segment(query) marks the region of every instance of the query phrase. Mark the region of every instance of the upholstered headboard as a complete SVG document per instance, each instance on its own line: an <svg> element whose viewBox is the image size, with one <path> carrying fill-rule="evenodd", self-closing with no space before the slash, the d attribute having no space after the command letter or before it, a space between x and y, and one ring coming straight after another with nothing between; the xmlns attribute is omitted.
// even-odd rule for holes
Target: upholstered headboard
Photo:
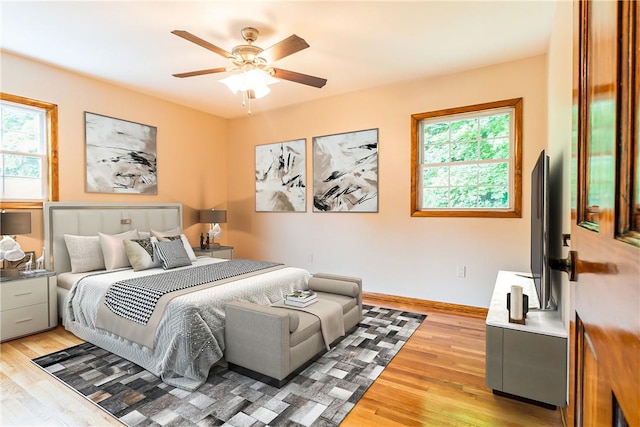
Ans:
<svg viewBox="0 0 640 427"><path fill-rule="evenodd" d="M101 203L45 202L44 207L44 234L46 255L45 260L45 267L58 273L67 272L71 270L70 260L64 238L64 234L88 236L97 236L99 232L110 234L115 234L130 230L147 231L151 229L160 231L172 229L176 227L182 227L182 205L178 203L153 204L149 203Z"/></svg>

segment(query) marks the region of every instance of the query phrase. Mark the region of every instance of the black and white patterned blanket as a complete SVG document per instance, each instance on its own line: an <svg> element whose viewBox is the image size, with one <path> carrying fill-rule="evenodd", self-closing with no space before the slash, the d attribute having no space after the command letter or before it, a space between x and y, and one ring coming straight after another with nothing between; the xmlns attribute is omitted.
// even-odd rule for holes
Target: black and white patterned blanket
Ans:
<svg viewBox="0 0 640 427"><path fill-rule="evenodd" d="M111 285L105 295L104 303L111 311L119 316L140 324L146 325L152 315L158 301L162 296L168 293L257 271L283 264L269 262L240 259L227 261L157 274L119 281Z"/></svg>

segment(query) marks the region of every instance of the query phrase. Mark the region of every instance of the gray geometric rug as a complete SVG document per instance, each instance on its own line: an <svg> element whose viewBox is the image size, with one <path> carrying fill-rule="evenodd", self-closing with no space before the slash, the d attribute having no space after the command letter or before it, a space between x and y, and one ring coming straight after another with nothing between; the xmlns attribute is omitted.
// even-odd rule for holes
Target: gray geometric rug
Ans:
<svg viewBox="0 0 640 427"><path fill-rule="evenodd" d="M113 415L128 426L286 426L337 426L345 417L421 323L425 315L364 305L362 321L354 331L280 389L276 388L229 370L222 361L212 367L207 382L195 391L191 392L167 385L146 370L122 358L91 344L87 343L32 360L39 366Z"/></svg>

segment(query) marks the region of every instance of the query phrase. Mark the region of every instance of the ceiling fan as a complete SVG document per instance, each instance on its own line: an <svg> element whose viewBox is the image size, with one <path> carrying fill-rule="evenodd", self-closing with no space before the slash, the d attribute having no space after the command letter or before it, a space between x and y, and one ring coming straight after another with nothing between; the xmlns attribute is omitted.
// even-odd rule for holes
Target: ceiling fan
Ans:
<svg viewBox="0 0 640 427"><path fill-rule="evenodd" d="M323 87L327 83L326 79L278 68L271 66L271 63L309 47L305 40L294 34L266 49L253 45L259 36L259 31L252 27L246 27L241 30L241 35L247 44L238 45L229 52L202 39L184 30L175 30L171 33L231 60L233 67L222 67L182 73L173 74L174 77L183 78L216 73L238 71L244 74L255 70L262 71L268 76L319 88ZM245 88L239 89L248 92L249 98L260 97ZM229 82L223 82L229 86Z"/></svg>

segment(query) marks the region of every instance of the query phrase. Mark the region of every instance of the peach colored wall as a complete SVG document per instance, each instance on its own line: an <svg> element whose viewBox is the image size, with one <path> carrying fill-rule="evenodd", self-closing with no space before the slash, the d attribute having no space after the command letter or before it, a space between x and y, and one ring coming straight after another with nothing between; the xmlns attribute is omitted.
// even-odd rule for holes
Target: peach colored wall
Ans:
<svg viewBox="0 0 640 427"><path fill-rule="evenodd" d="M229 137L229 181L228 219L229 243L235 246L235 256L274 260L307 269L362 277L365 291L390 294L487 308L498 270L527 271L529 267L530 213L530 172L539 153L547 142L546 87L546 56L539 56L438 78L408 82L325 99L230 121ZM410 218L410 114L506 99L524 97L523 216L519 219L477 218ZM379 128L379 213L312 213L312 164L311 137L370 128ZM307 213L255 213L254 145L283 141L307 137ZM466 265L466 278L456 277L457 265Z"/></svg>
<svg viewBox="0 0 640 427"><path fill-rule="evenodd" d="M561 233L571 233L571 169L572 111L573 23L573 2L556 2L553 29L548 54L548 122L550 169L552 192L552 210L554 228L552 234L556 248L551 254L556 258L567 258L569 248L562 248L558 239ZM560 296L558 300L559 310L568 330L571 311L569 293L571 289L567 274L561 272L553 271L551 276L554 289Z"/></svg>
<svg viewBox="0 0 640 427"><path fill-rule="evenodd" d="M181 202L183 206L183 220L185 232L194 246L199 243L199 233L207 229L206 225L197 223L199 209L226 208L228 167L225 161L227 157L228 121L220 118L105 82L33 61L5 52L0 52L2 61L1 88L3 92L57 104L59 113L59 179L60 201L141 202ZM85 185L84 115L86 111L149 125L157 126L158 195L142 195L86 193ZM18 238L24 249L41 251L43 235L42 213L39 209L32 212L32 234ZM222 244L227 237L223 226Z"/></svg>
<svg viewBox="0 0 640 427"><path fill-rule="evenodd" d="M136 92L2 52L2 91L58 104L60 111L60 199L64 201L183 202L185 209L185 228L193 244L205 226L195 225L197 208L228 208L229 217L220 242L235 245L235 256L275 260L316 271L326 271L363 277L366 291L486 307L498 269L527 271L529 255L529 200L530 172L536 157L547 141L546 56L540 56L427 80L421 80L373 89L228 121ZM524 97L523 217L519 219L461 218L411 218L409 214L410 176L410 114L504 99ZM159 196L92 194L84 192L84 110L158 126ZM374 127L380 130L379 213L312 213L311 137ZM288 140L307 137L307 213L256 213L254 197L254 145ZM33 234L26 237L26 248L39 252L42 220L35 211ZM457 265L466 265L466 278L456 277Z"/></svg>

